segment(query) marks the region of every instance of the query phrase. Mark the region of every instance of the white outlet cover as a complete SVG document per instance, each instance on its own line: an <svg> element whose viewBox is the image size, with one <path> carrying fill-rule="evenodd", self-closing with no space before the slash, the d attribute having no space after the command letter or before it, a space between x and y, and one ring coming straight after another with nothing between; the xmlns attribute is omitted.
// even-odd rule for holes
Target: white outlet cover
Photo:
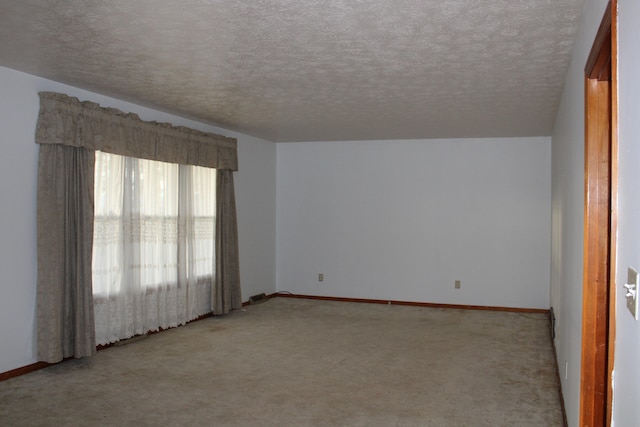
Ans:
<svg viewBox="0 0 640 427"><path fill-rule="evenodd" d="M635 320L638 320L638 272L629 266L628 271L628 276L627 283L625 286L626 304L628 309L631 313ZM626 287L629 285L634 285L633 288L629 289Z"/></svg>

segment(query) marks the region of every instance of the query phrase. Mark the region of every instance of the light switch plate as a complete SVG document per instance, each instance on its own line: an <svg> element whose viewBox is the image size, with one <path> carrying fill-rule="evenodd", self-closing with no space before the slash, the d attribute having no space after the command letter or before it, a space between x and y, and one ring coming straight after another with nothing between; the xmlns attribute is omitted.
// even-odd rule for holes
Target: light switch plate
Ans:
<svg viewBox="0 0 640 427"><path fill-rule="evenodd" d="M624 287L625 289L626 304L628 309L631 313L636 321L638 318L638 272L629 266L628 271L628 277L627 282Z"/></svg>

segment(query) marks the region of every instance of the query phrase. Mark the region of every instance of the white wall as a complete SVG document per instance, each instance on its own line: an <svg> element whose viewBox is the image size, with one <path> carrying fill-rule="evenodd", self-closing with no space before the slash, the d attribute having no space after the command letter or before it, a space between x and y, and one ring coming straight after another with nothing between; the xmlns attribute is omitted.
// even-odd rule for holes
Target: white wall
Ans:
<svg viewBox="0 0 640 427"><path fill-rule="evenodd" d="M236 195L242 293L243 301L247 301L250 296L262 293L270 294L276 291L276 143L227 131L225 135L238 138L239 169L234 180Z"/></svg>
<svg viewBox="0 0 640 427"><path fill-rule="evenodd" d="M635 321L627 310L622 285L626 283L628 266L640 270L640 80L640 51L637 46L640 39L640 1L619 0L619 179L617 264L616 268L617 300L615 361L614 422L619 427L637 425L640 419L640 321Z"/></svg>
<svg viewBox="0 0 640 427"><path fill-rule="evenodd" d="M277 144L277 290L303 294L508 307L549 308L550 210L550 137L498 139L324 142ZM454 280L462 280L461 290L454 289ZM318 282L318 273L324 273L324 282Z"/></svg>
<svg viewBox="0 0 640 427"><path fill-rule="evenodd" d="M581 340L583 241L584 177L584 67L607 3L607 0L587 0L576 40L552 137L552 251L551 274L551 303L556 315L556 347L565 404L569 425L577 426L579 422L579 403ZM565 361L568 365L565 379Z"/></svg>
<svg viewBox="0 0 640 427"><path fill-rule="evenodd" d="M39 108L38 91L55 91L123 110L136 113L144 120L153 120L171 123L238 138L239 170L235 175L236 198L238 215L241 275L243 299L260 292L270 293L275 290L275 189L276 144L146 108L5 68L0 67L0 294L0 372L5 372L35 362L35 343L36 215L37 146L34 142L35 127Z"/></svg>
<svg viewBox="0 0 640 427"><path fill-rule="evenodd" d="M26 89L21 86L28 83L33 86L32 80L25 75L0 68L0 285L0 339L3 344L0 350L0 373L35 362L34 334L34 324L36 265L36 216L37 148L34 142L35 126L35 118L38 112L38 100L33 88Z"/></svg>

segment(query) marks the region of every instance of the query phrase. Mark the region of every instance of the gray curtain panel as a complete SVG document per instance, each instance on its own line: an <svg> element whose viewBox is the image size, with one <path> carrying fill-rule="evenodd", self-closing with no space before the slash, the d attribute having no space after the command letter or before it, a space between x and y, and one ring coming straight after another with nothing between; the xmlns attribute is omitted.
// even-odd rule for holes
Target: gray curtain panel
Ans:
<svg viewBox="0 0 640 427"><path fill-rule="evenodd" d="M216 205L216 266L214 286L212 293L212 308L213 314L224 314L234 309L240 308L242 304L239 267L237 221L233 177L232 170L218 170L216 180L216 192L217 196Z"/></svg>
<svg viewBox="0 0 640 427"><path fill-rule="evenodd" d="M57 145L41 145L39 153L37 208L38 265L37 270L37 339L39 360L54 363L68 357L83 357L93 355L96 351L91 284L92 280L91 266L93 237L94 151L82 148Z"/></svg>
<svg viewBox="0 0 640 427"><path fill-rule="evenodd" d="M217 216L216 232L220 242L216 242L216 277L213 294L214 314L221 314L241 306L235 200L232 171L237 171L237 141L231 138L164 123L144 122L137 116L57 93L41 92L39 116L36 131L36 143L40 144L38 180L38 196L37 339L39 360L54 363L68 357L85 357L95 353L95 330L94 326L91 270L93 239L94 168L95 150L127 156L167 162L216 168L218 177Z"/></svg>

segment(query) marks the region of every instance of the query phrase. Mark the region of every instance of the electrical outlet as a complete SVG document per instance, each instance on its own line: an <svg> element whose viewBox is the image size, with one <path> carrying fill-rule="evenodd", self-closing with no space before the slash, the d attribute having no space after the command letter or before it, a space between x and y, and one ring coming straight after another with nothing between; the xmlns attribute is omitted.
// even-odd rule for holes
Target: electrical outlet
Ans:
<svg viewBox="0 0 640 427"><path fill-rule="evenodd" d="M461 281L459 280L455 280L455 289L460 289L461 287Z"/></svg>
<svg viewBox="0 0 640 427"><path fill-rule="evenodd" d="M319 282L323 282L324 278L324 276L321 272L319 275L318 273L318 280Z"/></svg>

